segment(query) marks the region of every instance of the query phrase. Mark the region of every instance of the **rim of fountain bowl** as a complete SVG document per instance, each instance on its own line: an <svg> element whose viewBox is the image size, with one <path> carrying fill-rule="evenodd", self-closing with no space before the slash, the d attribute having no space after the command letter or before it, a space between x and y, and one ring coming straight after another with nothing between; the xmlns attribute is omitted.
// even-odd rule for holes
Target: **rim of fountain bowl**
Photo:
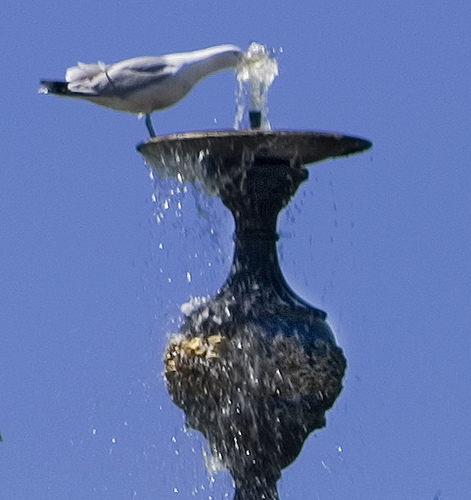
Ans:
<svg viewBox="0 0 471 500"><path fill-rule="evenodd" d="M227 161L233 164L238 162L243 158L260 156L289 161L297 161L304 166L331 158L342 157L365 151L372 147L372 142L362 138L338 133L314 131L278 130L249 130L225 130L186 132L154 137L137 145L136 149L147 159L155 163L169 155L190 156L198 158L203 153L222 163Z"/></svg>

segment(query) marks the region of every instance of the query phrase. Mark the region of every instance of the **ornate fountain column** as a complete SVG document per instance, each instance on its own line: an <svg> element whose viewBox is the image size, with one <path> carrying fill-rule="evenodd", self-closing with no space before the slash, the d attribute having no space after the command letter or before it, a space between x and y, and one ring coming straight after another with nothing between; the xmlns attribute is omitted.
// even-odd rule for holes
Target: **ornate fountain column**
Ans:
<svg viewBox="0 0 471 500"><path fill-rule="evenodd" d="M332 407L341 390L346 361L326 320L326 313L308 304L289 288L280 270L276 248L276 223L278 215L308 176L306 164L364 151L372 145L363 139L335 134L308 132L250 130L191 133L154 138L138 146L138 151L159 171L164 164L169 175L180 173L187 180L201 183L207 191L220 197L235 219L235 248L232 266L226 282L212 300L196 308L186 316L179 333L170 336L164 358L166 379L171 399L185 412L187 425L203 433L213 453L218 455L230 471L236 485L235 500L278 500L276 484L283 469L296 459L309 433L325 426L325 412Z"/></svg>

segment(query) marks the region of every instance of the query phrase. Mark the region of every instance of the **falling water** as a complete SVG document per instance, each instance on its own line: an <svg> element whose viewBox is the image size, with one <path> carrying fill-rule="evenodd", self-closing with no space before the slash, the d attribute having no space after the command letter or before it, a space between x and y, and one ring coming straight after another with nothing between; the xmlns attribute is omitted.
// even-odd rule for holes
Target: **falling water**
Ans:
<svg viewBox="0 0 471 500"><path fill-rule="evenodd" d="M242 128L246 128L244 119L246 115L247 108L261 112L262 116L261 127L262 130L271 130L268 118L267 99L268 90L278 73L278 65L276 60L274 51L259 43L253 42L245 53L242 61L237 69L238 90L237 97L237 111L234 128L238 130Z"/></svg>

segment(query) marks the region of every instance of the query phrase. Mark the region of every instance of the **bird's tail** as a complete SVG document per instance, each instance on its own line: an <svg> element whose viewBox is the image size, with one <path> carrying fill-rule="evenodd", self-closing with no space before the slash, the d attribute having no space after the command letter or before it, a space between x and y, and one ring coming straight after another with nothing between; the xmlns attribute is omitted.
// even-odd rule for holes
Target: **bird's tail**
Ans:
<svg viewBox="0 0 471 500"><path fill-rule="evenodd" d="M68 82L61 81L57 81L41 80L40 82L42 86L39 90L40 93L46 93L44 94L50 93L58 95L70 95L71 93L68 88Z"/></svg>

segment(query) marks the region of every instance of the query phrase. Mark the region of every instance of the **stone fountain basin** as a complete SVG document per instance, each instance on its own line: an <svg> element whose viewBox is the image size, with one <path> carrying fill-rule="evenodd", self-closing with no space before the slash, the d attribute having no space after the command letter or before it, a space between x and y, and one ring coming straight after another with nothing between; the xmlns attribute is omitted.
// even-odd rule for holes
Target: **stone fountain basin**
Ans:
<svg viewBox="0 0 471 500"><path fill-rule="evenodd" d="M137 150L145 157L155 162L159 157L165 157L169 155L193 156L198 159L207 154L222 162L229 160L234 163L251 156L267 156L283 160L295 160L302 164L306 165L335 157L345 156L363 151L371 147L371 142L361 138L333 133L309 131L275 130L270 131L252 130L218 130L180 133L155 137L137 146Z"/></svg>
<svg viewBox="0 0 471 500"><path fill-rule="evenodd" d="M258 159L268 160L272 163L289 164L293 167L301 169L306 165L337 157L342 157L361 152L370 148L373 143L362 138L327 132L280 130L267 131L257 130L218 130L180 133L154 137L138 145L137 149L143 156L159 178L178 178L183 181L202 185L207 195L220 195L220 186L236 176L236 172Z"/></svg>

